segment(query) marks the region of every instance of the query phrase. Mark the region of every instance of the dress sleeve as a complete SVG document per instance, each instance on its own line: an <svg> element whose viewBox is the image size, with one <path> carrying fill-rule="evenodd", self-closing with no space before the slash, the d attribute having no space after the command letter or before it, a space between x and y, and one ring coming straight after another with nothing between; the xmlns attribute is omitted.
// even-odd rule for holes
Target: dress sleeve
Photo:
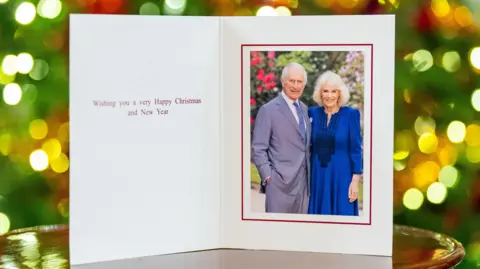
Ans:
<svg viewBox="0 0 480 269"><path fill-rule="evenodd" d="M363 172L362 139L360 127L360 112L356 109L352 109L349 119L349 146L350 160L353 174L362 174Z"/></svg>

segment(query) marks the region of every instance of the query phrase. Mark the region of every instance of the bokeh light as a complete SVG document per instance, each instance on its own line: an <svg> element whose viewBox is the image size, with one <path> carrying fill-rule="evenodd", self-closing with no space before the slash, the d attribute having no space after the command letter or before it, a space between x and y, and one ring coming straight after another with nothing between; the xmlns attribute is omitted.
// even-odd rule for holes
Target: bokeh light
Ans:
<svg viewBox="0 0 480 269"><path fill-rule="evenodd" d="M414 127L415 131L417 135L421 136L423 134L427 132L430 133L435 133L436 125L435 121L433 118L424 116L420 116L415 120Z"/></svg>
<svg viewBox="0 0 480 269"><path fill-rule="evenodd" d="M420 137L418 141L418 147L421 152L427 154L434 153L437 149L438 144L438 140L435 134L430 132L424 132Z"/></svg>
<svg viewBox="0 0 480 269"><path fill-rule="evenodd" d="M439 173L439 177L438 178L440 183L441 183L447 187L451 188L455 186L457 182L459 175L458 171L454 166L449 165L442 167L442 168Z"/></svg>
<svg viewBox="0 0 480 269"><path fill-rule="evenodd" d="M6 233L10 230L10 220L6 214L1 212L0 213L0 235L2 235Z"/></svg>
<svg viewBox="0 0 480 269"><path fill-rule="evenodd" d="M427 198L431 203L436 204L440 204L445 201L445 200L447 196L447 189L445 185L439 182L434 182L428 187L427 194Z"/></svg>
<svg viewBox="0 0 480 269"><path fill-rule="evenodd" d="M442 64L444 69L449 72L455 72L460 68L461 64L461 60L460 55L458 52L454 51L449 51L445 53L442 58Z"/></svg>
<svg viewBox="0 0 480 269"><path fill-rule="evenodd" d="M187 1L185 0L165 0L164 3L164 13L168 15L181 15L184 11L186 7Z"/></svg>
<svg viewBox="0 0 480 269"><path fill-rule="evenodd" d="M16 68L19 73L24 74L28 74L31 70L33 68L34 62L33 57L28 53L20 53L16 58Z"/></svg>
<svg viewBox="0 0 480 269"><path fill-rule="evenodd" d="M433 12L436 16L440 18L444 17L448 15L451 9L449 4L447 0L432 0L431 3L431 8Z"/></svg>
<svg viewBox="0 0 480 269"><path fill-rule="evenodd" d="M55 18L61 13L62 9L62 2L59 0L40 0L40 1L37 6L37 9L39 16L49 19L53 19Z"/></svg>
<svg viewBox="0 0 480 269"><path fill-rule="evenodd" d="M259 8L256 14L258 16L277 16L278 14L278 13L273 7L269 6L264 6L260 8Z"/></svg>
<svg viewBox="0 0 480 269"><path fill-rule="evenodd" d="M37 81L42 80L48 75L49 71L49 66L47 62L45 60L41 59L36 59L34 62L33 68L32 69L29 73L29 75L32 79L37 80Z"/></svg>
<svg viewBox="0 0 480 269"><path fill-rule="evenodd" d="M472 94L471 99L471 103L473 107L476 111L480 111L480 89L476 89Z"/></svg>
<svg viewBox="0 0 480 269"><path fill-rule="evenodd" d="M0 153L5 156L6 156L9 154L11 147L11 143L12 137L13 136L8 133L2 133L4 134L0 135Z"/></svg>
<svg viewBox="0 0 480 269"><path fill-rule="evenodd" d="M459 121L452 121L448 126L447 130L447 134L450 141L454 143L460 143L464 140L466 133L466 127L464 123Z"/></svg>
<svg viewBox="0 0 480 269"><path fill-rule="evenodd" d="M466 155L466 157L470 163L480 163L480 146L468 146L465 151Z"/></svg>
<svg viewBox="0 0 480 269"><path fill-rule="evenodd" d="M279 6L275 8L275 10L279 16L291 16L292 14L289 8L288 8L284 6Z"/></svg>
<svg viewBox="0 0 480 269"><path fill-rule="evenodd" d="M52 138L47 140L42 144L42 150L47 154L50 159L52 159L56 158L61 154L62 150L61 143L56 139Z"/></svg>
<svg viewBox="0 0 480 269"><path fill-rule="evenodd" d="M422 206L424 199L423 193L419 190L415 188L411 188L406 191L403 196L403 203L405 207L411 210L417 210Z"/></svg>
<svg viewBox="0 0 480 269"><path fill-rule="evenodd" d="M48 155L43 150L39 149L34 151L30 154L30 164L33 170L38 171L42 171L48 168L49 164L49 162Z"/></svg>
<svg viewBox="0 0 480 269"><path fill-rule="evenodd" d="M143 4L142 4L139 10L139 14L142 15L160 15L161 12L159 6L156 4L151 2L147 2Z"/></svg>
<svg viewBox="0 0 480 269"><path fill-rule="evenodd" d="M19 85L15 83L10 83L5 86L3 90L3 99L6 104L11 105L15 105L19 103L22 97L22 91Z"/></svg>
<svg viewBox="0 0 480 269"><path fill-rule="evenodd" d="M434 63L432 54L428 51L422 49L417 51L413 54L412 59L413 66L417 71L422 72L426 71L432 67Z"/></svg>
<svg viewBox="0 0 480 269"><path fill-rule="evenodd" d="M5 75L9 75L9 76L13 75L17 73L17 65L16 67L17 61L17 57L14 55L8 54L10 55L6 55L3 59L1 69L2 67L2 71Z"/></svg>
<svg viewBox="0 0 480 269"><path fill-rule="evenodd" d="M36 119L31 122L29 126L29 130L30 136L34 139L40 140L44 138L45 138L48 133L48 126L46 122L44 120L40 119Z"/></svg>
<svg viewBox="0 0 480 269"><path fill-rule="evenodd" d="M480 126L476 124L471 124L467 126L466 131L465 142L470 146L480 146Z"/></svg>
<svg viewBox="0 0 480 269"><path fill-rule="evenodd" d="M480 47L474 47L470 52L470 62L473 67L477 69L480 69Z"/></svg>
<svg viewBox="0 0 480 269"><path fill-rule="evenodd" d="M53 171L57 173L62 173L66 172L69 168L69 160L67 156L65 154L61 153L58 156L52 159L50 159L50 166Z"/></svg>
<svg viewBox="0 0 480 269"><path fill-rule="evenodd" d="M18 23L25 25L29 24L35 19L36 15L36 9L34 5L32 3L28 2L23 2L17 7L15 15L15 19L16 19Z"/></svg>

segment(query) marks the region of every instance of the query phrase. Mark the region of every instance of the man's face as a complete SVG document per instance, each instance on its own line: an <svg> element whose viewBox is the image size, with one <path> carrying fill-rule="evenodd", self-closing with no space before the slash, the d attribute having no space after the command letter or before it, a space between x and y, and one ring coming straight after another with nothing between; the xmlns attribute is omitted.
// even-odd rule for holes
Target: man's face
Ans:
<svg viewBox="0 0 480 269"><path fill-rule="evenodd" d="M296 99L300 98L303 93L305 85L305 80L304 73L303 71L296 68L291 68L288 72L287 76L282 81L282 85L285 93L289 98L293 100L298 100Z"/></svg>

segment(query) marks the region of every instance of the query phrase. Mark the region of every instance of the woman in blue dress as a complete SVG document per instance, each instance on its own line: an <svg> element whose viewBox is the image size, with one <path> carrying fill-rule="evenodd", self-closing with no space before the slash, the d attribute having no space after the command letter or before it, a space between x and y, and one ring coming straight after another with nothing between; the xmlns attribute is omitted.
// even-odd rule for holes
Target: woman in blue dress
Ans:
<svg viewBox="0 0 480 269"><path fill-rule="evenodd" d="M360 114L358 110L346 106L350 96L349 91L340 76L328 70L317 79L312 99L320 106L309 108L308 112L312 125L311 148L311 186L308 213L313 214L355 216L359 216L358 201L358 185L363 171L362 146L362 139L360 125Z"/></svg>

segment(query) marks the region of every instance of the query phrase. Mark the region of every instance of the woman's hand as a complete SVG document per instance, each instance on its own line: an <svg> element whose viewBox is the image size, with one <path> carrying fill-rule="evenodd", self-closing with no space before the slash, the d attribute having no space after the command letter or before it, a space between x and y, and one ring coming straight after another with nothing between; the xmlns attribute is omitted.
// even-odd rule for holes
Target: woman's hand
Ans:
<svg viewBox="0 0 480 269"><path fill-rule="evenodd" d="M357 174L353 175L352 180L349 187L349 200L350 202L354 202L358 197L358 184L360 180L360 175L355 175Z"/></svg>

